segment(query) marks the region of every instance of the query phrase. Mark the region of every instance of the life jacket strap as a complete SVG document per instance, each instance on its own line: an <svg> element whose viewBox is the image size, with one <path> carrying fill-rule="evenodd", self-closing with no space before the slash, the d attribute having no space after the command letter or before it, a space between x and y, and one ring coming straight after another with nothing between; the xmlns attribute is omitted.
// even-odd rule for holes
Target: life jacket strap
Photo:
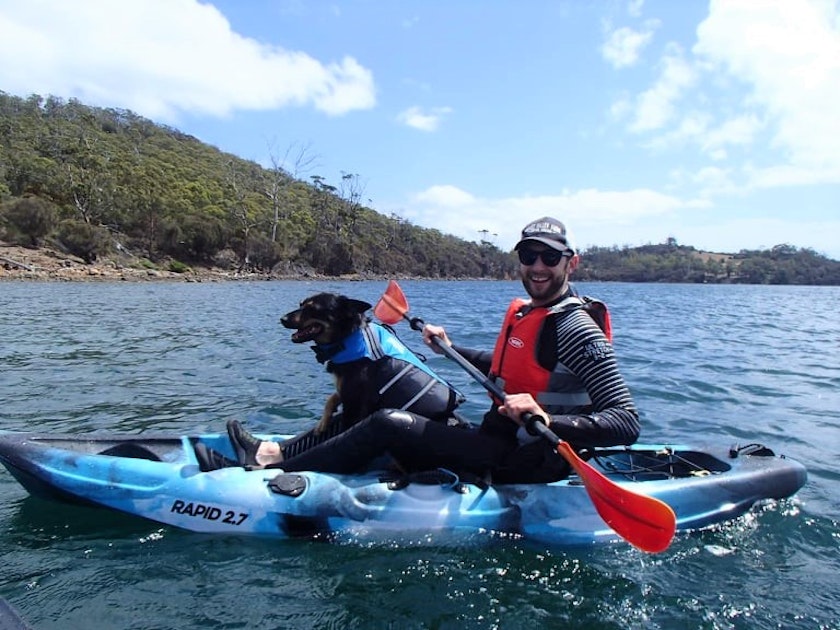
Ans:
<svg viewBox="0 0 840 630"><path fill-rule="evenodd" d="M411 370L413 366L410 364L406 364L396 375L381 388L380 388L378 393L381 395L390 389L394 385Z"/></svg>

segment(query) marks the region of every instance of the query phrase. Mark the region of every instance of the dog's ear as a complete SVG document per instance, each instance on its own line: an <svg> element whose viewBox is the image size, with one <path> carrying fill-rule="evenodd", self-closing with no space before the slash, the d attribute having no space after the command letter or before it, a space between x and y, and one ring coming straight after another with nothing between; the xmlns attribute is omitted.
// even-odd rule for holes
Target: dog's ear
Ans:
<svg viewBox="0 0 840 630"><path fill-rule="evenodd" d="M372 308L372 305L366 302L354 299L348 299L348 303L349 307L359 314L363 314L368 310Z"/></svg>

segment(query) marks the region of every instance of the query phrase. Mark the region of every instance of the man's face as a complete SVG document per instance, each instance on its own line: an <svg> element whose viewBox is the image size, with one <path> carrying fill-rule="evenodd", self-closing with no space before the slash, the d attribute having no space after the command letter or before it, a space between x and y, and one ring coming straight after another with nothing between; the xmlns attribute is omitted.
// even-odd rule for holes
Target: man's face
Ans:
<svg viewBox="0 0 840 630"><path fill-rule="evenodd" d="M532 299L534 305L539 306L550 302L561 296L568 288L568 277L577 265L578 258L569 252L560 252L543 244L534 242L523 244L518 251L520 262L520 274L524 288Z"/></svg>

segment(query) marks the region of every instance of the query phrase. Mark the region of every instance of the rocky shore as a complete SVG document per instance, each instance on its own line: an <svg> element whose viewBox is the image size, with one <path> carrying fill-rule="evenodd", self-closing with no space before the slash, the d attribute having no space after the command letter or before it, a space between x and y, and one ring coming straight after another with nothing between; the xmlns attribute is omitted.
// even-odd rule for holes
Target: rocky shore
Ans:
<svg viewBox="0 0 840 630"><path fill-rule="evenodd" d="M89 265L80 258L48 248L31 249L0 243L0 281L146 281L170 281L193 282L238 280L262 280L282 277L257 273L244 273L216 268L190 268L177 272L159 265L151 266L143 260L129 255L116 255L100 259Z"/></svg>

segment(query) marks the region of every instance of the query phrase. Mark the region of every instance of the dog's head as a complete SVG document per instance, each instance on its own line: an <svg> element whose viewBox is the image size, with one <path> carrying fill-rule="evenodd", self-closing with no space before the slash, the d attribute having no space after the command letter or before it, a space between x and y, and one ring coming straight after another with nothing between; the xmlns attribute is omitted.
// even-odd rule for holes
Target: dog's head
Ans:
<svg viewBox="0 0 840 630"><path fill-rule="evenodd" d="M290 339L295 343L301 343L312 341L319 345L327 345L335 343L343 339L360 327L364 321L364 313L372 306L365 302L330 293L319 293L302 301L299 308L284 315L280 321L284 327L295 330Z"/></svg>

